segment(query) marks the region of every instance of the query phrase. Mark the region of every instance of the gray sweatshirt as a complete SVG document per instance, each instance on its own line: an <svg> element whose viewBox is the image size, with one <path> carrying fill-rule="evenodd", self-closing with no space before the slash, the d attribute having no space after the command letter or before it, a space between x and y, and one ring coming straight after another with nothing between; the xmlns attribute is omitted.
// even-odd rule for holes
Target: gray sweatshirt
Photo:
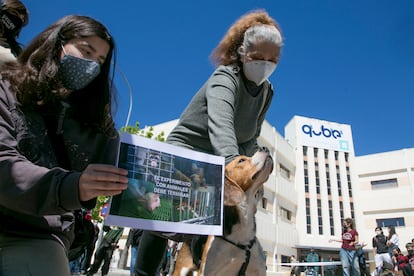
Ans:
<svg viewBox="0 0 414 276"><path fill-rule="evenodd" d="M237 65L229 65L227 66L219 66L203 86L195 95L187 107L182 114L177 125L168 136L167 142L188 148L225 157L227 163L240 154L251 156L257 149L257 138L260 134L261 127L273 96L273 89L271 85L268 81L264 82L259 93L255 97L250 94L242 75L242 72Z"/></svg>

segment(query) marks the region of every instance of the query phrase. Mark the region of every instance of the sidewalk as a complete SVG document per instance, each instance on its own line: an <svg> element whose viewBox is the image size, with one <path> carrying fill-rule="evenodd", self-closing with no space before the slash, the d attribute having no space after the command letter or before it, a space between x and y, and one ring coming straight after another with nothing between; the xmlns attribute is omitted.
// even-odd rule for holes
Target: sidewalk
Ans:
<svg viewBox="0 0 414 276"><path fill-rule="evenodd" d="M129 276L130 274L129 267L126 271L126 269L114 268L110 268L108 275L109 276ZM94 274L99 276L101 275L99 271L99 274Z"/></svg>
<svg viewBox="0 0 414 276"><path fill-rule="evenodd" d="M129 268L128 270L116 268L112 268L112 266L109 271L108 276L129 276L130 274ZM98 272L93 275L95 276L101 276L101 271L98 271ZM79 275L83 275L85 274L81 274Z"/></svg>

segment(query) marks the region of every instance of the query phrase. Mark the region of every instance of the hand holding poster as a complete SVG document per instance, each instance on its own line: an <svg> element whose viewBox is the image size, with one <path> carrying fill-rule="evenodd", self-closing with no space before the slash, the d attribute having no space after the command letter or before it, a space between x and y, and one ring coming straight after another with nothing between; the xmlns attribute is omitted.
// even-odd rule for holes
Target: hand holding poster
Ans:
<svg viewBox="0 0 414 276"><path fill-rule="evenodd" d="M187 149L135 135L122 133L118 157L118 167L128 169L129 187L120 195L112 197L107 218L105 224L165 232L197 234L208 235L222 235L224 164L224 158Z"/></svg>

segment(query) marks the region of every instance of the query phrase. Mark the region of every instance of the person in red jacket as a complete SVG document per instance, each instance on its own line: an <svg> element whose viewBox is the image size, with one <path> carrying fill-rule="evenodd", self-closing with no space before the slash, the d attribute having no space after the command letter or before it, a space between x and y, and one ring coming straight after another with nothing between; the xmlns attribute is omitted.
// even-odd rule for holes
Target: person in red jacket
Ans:
<svg viewBox="0 0 414 276"><path fill-rule="evenodd" d="M414 276L414 243L412 242L410 242L406 244L407 253L406 257L408 260L407 264L402 269L404 276Z"/></svg>
<svg viewBox="0 0 414 276"><path fill-rule="evenodd" d="M393 249L393 255L392 259L394 267L394 270L395 272L403 270L407 265L408 263L408 257L402 254L400 248L398 247Z"/></svg>

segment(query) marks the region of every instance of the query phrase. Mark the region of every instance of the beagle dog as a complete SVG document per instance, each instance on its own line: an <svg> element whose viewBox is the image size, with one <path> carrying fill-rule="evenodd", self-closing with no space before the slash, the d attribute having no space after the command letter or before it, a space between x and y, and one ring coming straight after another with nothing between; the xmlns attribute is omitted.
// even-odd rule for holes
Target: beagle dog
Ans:
<svg viewBox="0 0 414 276"><path fill-rule="evenodd" d="M175 276L192 275L192 272L197 271L197 275L251 275L257 276L266 275L266 267L265 260L262 248L256 236L256 230L255 215L257 210L257 206L263 191L262 186L267 180L273 169L273 160L267 148L262 148L251 157L243 156L239 156L226 165L225 172L224 199L224 221L223 236L208 236L207 240L204 246L199 267L193 264L193 257L190 247L184 242L177 257L174 273Z"/></svg>

